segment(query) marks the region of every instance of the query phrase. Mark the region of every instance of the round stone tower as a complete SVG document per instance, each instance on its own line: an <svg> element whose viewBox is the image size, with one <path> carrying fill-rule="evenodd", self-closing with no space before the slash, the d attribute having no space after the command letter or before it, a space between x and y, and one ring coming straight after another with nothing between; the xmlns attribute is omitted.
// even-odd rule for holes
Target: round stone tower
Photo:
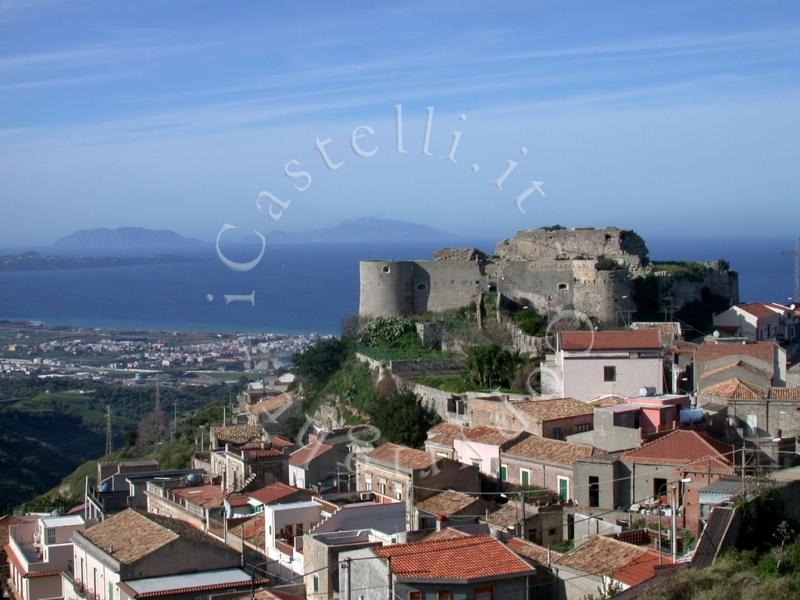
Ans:
<svg viewBox="0 0 800 600"><path fill-rule="evenodd" d="M414 279L416 264L411 261L395 261L372 260L360 262L360 292L359 315L372 317L379 316L393 316L410 314L414 313Z"/></svg>

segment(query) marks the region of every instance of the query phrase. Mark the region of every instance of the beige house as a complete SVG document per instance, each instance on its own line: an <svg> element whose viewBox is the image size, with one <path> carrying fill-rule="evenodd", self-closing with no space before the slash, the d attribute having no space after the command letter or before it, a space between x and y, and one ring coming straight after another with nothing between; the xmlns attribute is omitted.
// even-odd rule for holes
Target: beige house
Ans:
<svg viewBox="0 0 800 600"><path fill-rule="evenodd" d="M222 593L249 589L252 577L240 568L240 554L217 540L178 520L127 509L82 532L78 531L73 536L72 570L63 572L63 599L68 600L132 600L146 594L148 598L179 598L204 599ZM261 586L266 582L256 580Z"/></svg>
<svg viewBox="0 0 800 600"><path fill-rule="evenodd" d="M469 404L470 424L472 428L489 427L510 431L525 431L538 436L565 440L566 436L592 430L594 414L590 405L572 398L565 398L530 400L513 400L504 396L493 396L472 399Z"/></svg>
<svg viewBox="0 0 800 600"><path fill-rule="evenodd" d="M426 499L444 490L451 489L469 493L480 491L480 474L475 467L467 466L447 458L437 457L425 451L390 443L385 443L369 453L358 455L355 460L356 470L357 491L373 493L379 502L405 502L407 507L407 526L410 530L414 524L411 516L415 503Z"/></svg>
<svg viewBox="0 0 800 600"><path fill-rule="evenodd" d="M656 330L637 331L578 331L560 332L557 336L556 352L546 357L541 374L543 395L574 398L583 401L590 401L599 397L610 395L635 396L642 387L654 388L656 394L663 394L664 368L664 349L660 332Z"/></svg>

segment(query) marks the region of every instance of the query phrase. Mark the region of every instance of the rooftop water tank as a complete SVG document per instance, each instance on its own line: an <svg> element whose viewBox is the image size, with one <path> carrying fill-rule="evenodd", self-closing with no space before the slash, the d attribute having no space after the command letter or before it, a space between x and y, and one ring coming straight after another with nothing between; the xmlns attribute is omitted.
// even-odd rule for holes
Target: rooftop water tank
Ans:
<svg viewBox="0 0 800 600"><path fill-rule="evenodd" d="M644 386L639 389L639 397L645 397L652 396L656 395L656 388L652 386Z"/></svg>

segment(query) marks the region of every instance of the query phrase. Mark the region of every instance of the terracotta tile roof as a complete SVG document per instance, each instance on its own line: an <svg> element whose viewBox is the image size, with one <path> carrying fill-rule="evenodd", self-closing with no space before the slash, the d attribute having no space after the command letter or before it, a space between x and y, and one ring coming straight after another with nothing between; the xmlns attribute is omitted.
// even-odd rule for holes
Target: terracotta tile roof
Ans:
<svg viewBox="0 0 800 600"><path fill-rule="evenodd" d="M771 370L767 370L759 368L751 363L741 360L723 365L716 368L704 371L700 377L701 381L707 378L730 370L739 369L744 370L759 376L767 378L771 378L772 376Z"/></svg>
<svg viewBox="0 0 800 600"><path fill-rule="evenodd" d="M222 445L226 443L237 445L241 445L254 440L261 439L263 431L260 425L229 425L227 426L215 426L210 429L215 435L218 442Z"/></svg>
<svg viewBox="0 0 800 600"><path fill-rule="evenodd" d="M672 558L665 556L660 556L658 552L648 548L645 552L632 560L626 565L616 570L612 573L612 578L631 586L637 585L652 578L655 574L656 568L660 565L667 565L672 564Z"/></svg>
<svg viewBox="0 0 800 600"><path fill-rule="evenodd" d="M501 446L515 440L521 436L524 432L503 430L488 426L478 426L480 427L469 428L465 429L464 438L469 441L488 445Z"/></svg>
<svg viewBox="0 0 800 600"><path fill-rule="evenodd" d="M617 575L631 580L641 577L640 569L645 570L650 561L649 557L640 563L640 559L652 551L605 536L595 536L580 546L555 561L557 566L565 567L596 576L608 576L617 579ZM671 564L671 559L665 555L662 560L663 564ZM652 571L649 576L638 579L642 581L652 576ZM655 553L656 561L651 567L658 563L658 555ZM628 583L623 578L618 580ZM630 573L626 570L631 568Z"/></svg>
<svg viewBox="0 0 800 600"><path fill-rule="evenodd" d="M439 444L452 447L454 440L463 438L465 433L469 429L465 426L447 422L443 422L427 430L428 442Z"/></svg>
<svg viewBox="0 0 800 600"><path fill-rule="evenodd" d="M785 388L775 387L771 387L769 391L769 398L777 400L800 400L800 387L789 387Z"/></svg>
<svg viewBox="0 0 800 600"><path fill-rule="evenodd" d="M506 542L508 547L518 554L541 565L548 565L548 549L533 542L517 537L513 537ZM557 560L563 556L563 554L550 549L550 561L552 562Z"/></svg>
<svg viewBox="0 0 800 600"><path fill-rule="evenodd" d="M589 445L575 443L536 436L530 436L507 449L504 454L510 456L561 465L570 466L577 460L589 457L596 453L596 449Z"/></svg>
<svg viewBox="0 0 800 600"><path fill-rule="evenodd" d="M219 485L212 485L207 485L179 488L174 488L170 490L173 495L193 505L204 507L215 507L222 506L224 502L224 492Z"/></svg>
<svg viewBox="0 0 800 600"><path fill-rule="evenodd" d="M437 494L417 503L416 507L419 511L434 515L451 516L465 509L478 501L478 498L455 490L448 490Z"/></svg>
<svg viewBox="0 0 800 600"><path fill-rule="evenodd" d="M295 443L279 436L270 436L269 441L270 445L274 448L281 449L294 447Z"/></svg>
<svg viewBox="0 0 800 600"><path fill-rule="evenodd" d="M425 535L418 541L438 541L458 538L469 537L471 534L465 532L451 527L447 527L437 531L433 531Z"/></svg>
<svg viewBox="0 0 800 600"><path fill-rule="evenodd" d="M396 576L413 580L427 580L431 579L466 581L486 578L508 576L523 576L532 574L532 568L503 544L489 536L470 536L442 540L390 545L375 548L374 551L378 556L391 559L391 569Z"/></svg>
<svg viewBox="0 0 800 600"><path fill-rule="evenodd" d="M737 308L754 316L760 319L766 317L776 316L776 312L762 303L751 303L747 304L743 304L737 305Z"/></svg>
<svg viewBox="0 0 800 600"><path fill-rule="evenodd" d="M711 386L707 387L701 389L701 393L705 395L716 396L729 399L746 400L758 400L764 398L764 391L757 386L744 382L737 378L732 378Z"/></svg>
<svg viewBox="0 0 800 600"><path fill-rule="evenodd" d="M588 351L595 350L599 351L610 350L655 350L663 348L659 330L644 330L642 331L565 331L559 333L559 348L568 351Z"/></svg>
<svg viewBox="0 0 800 600"><path fill-rule="evenodd" d="M696 351L696 357L699 362L707 362L730 356L745 355L759 359L771 366L773 364L774 354L776 344L771 341L765 341L741 343L732 343L722 342L707 341L699 345Z"/></svg>
<svg viewBox="0 0 800 600"><path fill-rule="evenodd" d="M506 528L511 527L522 521L522 503L515 501L510 501L481 520L490 525L501 528ZM526 504L525 508L526 518L533 516L537 513L537 506Z"/></svg>
<svg viewBox="0 0 800 600"><path fill-rule="evenodd" d="M358 460L365 460L368 462L377 462L392 467L397 466L401 468L412 470L416 470L429 468L436 462L435 458L425 451L387 442L365 455L359 456Z"/></svg>
<svg viewBox="0 0 800 600"><path fill-rule="evenodd" d="M253 414L262 414L274 412L293 400L292 394L287 393L283 393L272 397L266 398L254 403L245 405L246 412Z"/></svg>
<svg viewBox="0 0 800 600"><path fill-rule="evenodd" d="M320 442L316 442L307 445L291 454L288 463L293 466L303 467L313 460L315 458L333 450L333 446Z"/></svg>
<svg viewBox="0 0 800 600"><path fill-rule="evenodd" d="M249 543L262 549L265 548L265 519L263 514L259 514L242 523L235 526L230 529L231 533L242 538Z"/></svg>
<svg viewBox="0 0 800 600"><path fill-rule="evenodd" d="M548 421L587 415L593 415L593 407L588 404L572 398L556 398L558 399L534 400L510 404L513 408L521 411L540 421Z"/></svg>
<svg viewBox="0 0 800 600"><path fill-rule="evenodd" d="M180 538L196 543L213 546L226 550L230 550L226 545L207 535L183 521L130 509L127 509L108 518L96 525L76 534L84 538L123 564L130 565Z"/></svg>
<svg viewBox="0 0 800 600"><path fill-rule="evenodd" d="M0 516L0 550L9 542L9 528L14 525L28 523L32 523L37 521L39 517L27 516L19 516L11 514L8 515Z"/></svg>
<svg viewBox="0 0 800 600"><path fill-rule="evenodd" d="M706 459L718 460L730 465L733 450L733 446L729 444L715 440L695 431L683 430L677 430L653 441L639 448L622 453L621 458L652 464L669 464L678 466L696 462Z"/></svg>
<svg viewBox="0 0 800 600"><path fill-rule="evenodd" d="M265 504L270 504L286 497L302 492L304 491L281 482L275 482L254 491L246 493L248 497L256 500Z"/></svg>

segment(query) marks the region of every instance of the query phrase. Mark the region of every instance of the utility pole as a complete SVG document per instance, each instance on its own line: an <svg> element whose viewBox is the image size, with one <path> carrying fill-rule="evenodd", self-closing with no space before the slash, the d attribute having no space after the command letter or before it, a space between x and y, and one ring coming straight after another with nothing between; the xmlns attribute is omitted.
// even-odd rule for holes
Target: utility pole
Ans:
<svg viewBox="0 0 800 600"><path fill-rule="evenodd" d="M794 276L794 289L793 298L794 302L800 302L800 237L796 239L795 250L786 250L781 254L786 255L793 256L795 261Z"/></svg>
<svg viewBox="0 0 800 600"><path fill-rule="evenodd" d="M111 424L111 406L107 404L106 409L106 436L105 453L106 455L110 454L113 450L113 442Z"/></svg>
<svg viewBox="0 0 800 600"><path fill-rule="evenodd" d="M171 431L171 441L174 443L177 430L177 396L175 396L173 406L173 421Z"/></svg>

